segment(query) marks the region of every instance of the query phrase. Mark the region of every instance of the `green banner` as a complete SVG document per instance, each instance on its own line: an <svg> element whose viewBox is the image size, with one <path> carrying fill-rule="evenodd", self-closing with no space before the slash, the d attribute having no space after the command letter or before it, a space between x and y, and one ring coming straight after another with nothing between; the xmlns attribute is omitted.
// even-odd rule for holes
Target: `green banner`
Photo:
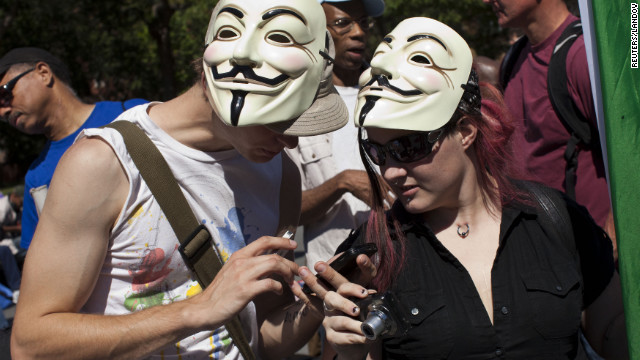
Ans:
<svg viewBox="0 0 640 360"><path fill-rule="evenodd" d="M618 246L620 275L622 282L626 321L631 359L640 359L640 89L640 70L638 66L638 1L620 0L592 0L593 25L599 62L600 80L607 148L609 176Z"/></svg>

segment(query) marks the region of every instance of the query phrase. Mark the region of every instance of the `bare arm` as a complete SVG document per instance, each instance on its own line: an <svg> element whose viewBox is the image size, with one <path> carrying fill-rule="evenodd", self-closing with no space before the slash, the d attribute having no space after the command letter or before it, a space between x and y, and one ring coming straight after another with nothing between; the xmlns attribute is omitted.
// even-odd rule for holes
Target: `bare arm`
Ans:
<svg viewBox="0 0 640 360"><path fill-rule="evenodd" d="M361 170L345 170L335 176L319 186L302 192L302 206L300 222L303 225L315 222L325 214L339 199L344 193L350 193L370 206L372 199L371 186L366 172ZM388 197L389 204L393 203L394 197L389 195L390 189L384 180L380 179L381 183L384 187L383 192Z"/></svg>
<svg viewBox="0 0 640 360"><path fill-rule="evenodd" d="M257 294L270 291L282 292L282 285L266 277L271 273L278 274L288 281L292 281L297 265L276 255L257 256L272 248L295 248L295 243L279 238L264 237L232 255L211 285L201 293L189 299L168 305L158 306L129 315L107 316L78 313L94 288L107 251L111 227L119 214L128 193L128 182L119 162L107 144L97 139L82 139L63 156L54 175L45 207L25 263L20 302L16 314L11 346L13 358L93 358L139 358L198 331L217 328L238 312Z"/></svg>
<svg viewBox="0 0 640 360"><path fill-rule="evenodd" d="M584 332L590 344L599 354L607 359L628 359L629 357L621 290L620 279L616 270L608 285L599 297L584 311L583 318L583 326Z"/></svg>
<svg viewBox="0 0 640 360"><path fill-rule="evenodd" d="M307 342L317 330L324 317L321 300L315 298L294 300L292 292L288 290L288 301L284 302L266 298L270 295L263 295L255 302L258 312L265 315L260 328L260 351L263 359L281 359L290 356Z"/></svg>

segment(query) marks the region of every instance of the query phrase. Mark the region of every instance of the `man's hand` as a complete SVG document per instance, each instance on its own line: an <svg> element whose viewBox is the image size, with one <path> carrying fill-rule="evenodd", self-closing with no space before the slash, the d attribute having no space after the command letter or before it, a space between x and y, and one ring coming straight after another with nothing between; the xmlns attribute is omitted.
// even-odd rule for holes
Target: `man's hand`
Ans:
<svg viewBox="0 0 640 360"><path fill-rule="evenodd" d="M342 188L367 204L372 208L372 194L371 185L367 173L361 170L345 170L337 175ZM381 192L385 201L385 208L389 208L395 200L395 196L390 187L382 177L378 176L378 180L381 186Z"/></svg>
<svg viewBox="0 0 640 360"><path fill-rule="evenodd" d="M294 262L275 254L267 254L280 249L294 250L297 245L295 241L283 238L264 236L242 249L235 252L224 265L211 284L198 296L191 299L195 305L194 311L202 322L198 327L202 329L210 329L222 325L238 313L259 294L270 292L282 295L283 289L282 283L272 278L272 275L278 275L287 283L291 285L294 281L294 277L298 272L298 265Z"/></svg>

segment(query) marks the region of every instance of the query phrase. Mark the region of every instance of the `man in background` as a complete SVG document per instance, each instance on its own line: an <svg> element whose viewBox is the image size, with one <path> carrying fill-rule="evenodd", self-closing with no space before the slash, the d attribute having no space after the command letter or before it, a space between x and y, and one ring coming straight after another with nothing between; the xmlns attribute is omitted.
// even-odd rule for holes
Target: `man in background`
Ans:
<svg viewBox="0 0 640 360"><path fill-rule="evenodd" d="M298 148L287 150L298 166L302 176L302 206L300 223L304 226L304 240L306 247L306 262L311 269L317 261L325 261L332 257L336 248L347 236L351 229L356 228L367 219L371 192L369 182L358 152L357 129L349 122L345 127L327 134L310 137L300 138ZM374 23L373 17L382 15L385 5L383 0L318 0L324 10L328 30L335 45L335 61L333 67L333 83L347 106L350 119L357 100L359 75L369 66L366 60L366 46L369 33Z"/></svg>
<svg viewBox="0 0 640 360"><path fill-rule="evenodd" d="M123 102L114 102L108 101L88 104L79 99L72 87L69 69L60 59L43 49L32 47L11 49L0 60L0 82L3 86L0 96L0 118L22 132L31 135L43 134L47 139L46 145L35 161L30 166L25 178L24 208L22 218L22 230L21 247L27 249L31 242L39 217L39 211L56 166L62 155L73 142L82 129L102 126L112 121L126 109L147 102L141 99L134 99Z"/></svg>
<svg viewBox="0 0 640 360"><path fill-rule="evenodd" d="M522 130L517 137L517 147L524 169L538 181L562 191L567 191L565 184L565 153L571 134L553 108L548 92L547 76L551 57L555 46L563 31L578 19L569 10L564 0L482 0L492 6L501 27L522 30L527 38L527 42L517 58L504 90L505 102L515 121L520 124ZM594 219L614 240L614 255L615 251L615 234L608 190L598 136L596 119L583 36L579 35L570 47L566 59L567 88L574 106L589 123L596 141L590 146L579 143L578 148L575 190L575 200L587 208Z"/></svg>

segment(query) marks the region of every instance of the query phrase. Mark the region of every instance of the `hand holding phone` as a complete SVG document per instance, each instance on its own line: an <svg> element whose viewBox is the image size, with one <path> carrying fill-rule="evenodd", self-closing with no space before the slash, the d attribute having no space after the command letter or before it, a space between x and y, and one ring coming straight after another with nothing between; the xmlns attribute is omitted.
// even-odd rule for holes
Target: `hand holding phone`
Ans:
<svg viewBox="0 0 640 360"><path fill-rule="evenodd" d="M346 278L351 272L357 268L356 258L361 254L364 254L370 256L377 252L377 246L371 242L350 248L344 252L336 259L329 264L332 268ZM328 288L333 288L330 284L318 274L316 277L322 285ZM303 291L308 294L314 292L305 284L303 287Z"/></svg>

